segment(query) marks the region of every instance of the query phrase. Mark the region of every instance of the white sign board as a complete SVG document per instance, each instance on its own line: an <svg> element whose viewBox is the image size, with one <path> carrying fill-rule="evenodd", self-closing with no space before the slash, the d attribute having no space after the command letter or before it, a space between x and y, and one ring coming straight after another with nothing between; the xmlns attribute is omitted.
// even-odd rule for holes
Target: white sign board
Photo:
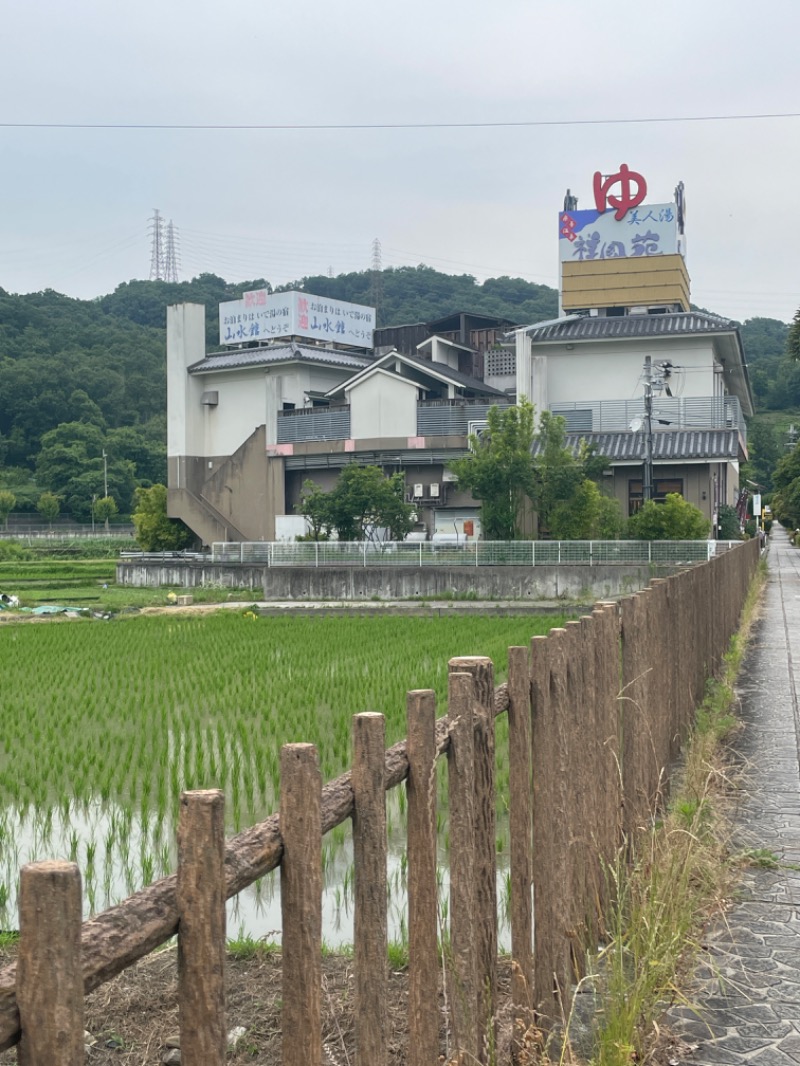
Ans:
<svg viewBox="0 0 800 1066"><path fill-rule="evenodd" d="M762 499L760 493L755 493L752 498L752 512L754 517L759 517L762 512Z"/></svg>
<svg viewBox="0 0 800 1066"><path fill-rule="evenodd" d="M678 225L676 204L669 203L651 205L643 204L629 210L621 220L617 220L612 209L601 213L595 209L562 211L559 216L559 256L561 262L582 262L594 260L674 254L678 252Z"/></svg>
<svg viewBox="0 0 800 1066"><path fill-rule="evenodd" d="M239 344L285 337L306 337L364 348L372 348L375 323L375 308L294 291L270 294L266 289L245 293L241 300L219 304L220 344Z"/></svg>

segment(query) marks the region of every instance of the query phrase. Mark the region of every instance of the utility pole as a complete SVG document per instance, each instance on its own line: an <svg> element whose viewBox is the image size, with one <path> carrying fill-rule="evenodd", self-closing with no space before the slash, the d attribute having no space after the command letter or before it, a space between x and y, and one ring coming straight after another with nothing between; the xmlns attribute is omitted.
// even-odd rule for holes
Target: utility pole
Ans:
<svg viewBox="0 0 800 1066"><path fill-rule="evenodd" d="M652 402L653 394L651 358L648 354L645 358L644 373L644 402L645 412L643 425L644 435L643 495L643 503L646 504L653 496L653 442L652 419Z"/></svg>
<svg viewBox="0 0 800 1066"><path fill-rule="evenodd" d="M107 463L107 454L104 448L102 454L104 465L104 498L108 500L108 486ZM106 510L105 525L105 531L107 535L109 531L109 524L108 513Z"/></svg>

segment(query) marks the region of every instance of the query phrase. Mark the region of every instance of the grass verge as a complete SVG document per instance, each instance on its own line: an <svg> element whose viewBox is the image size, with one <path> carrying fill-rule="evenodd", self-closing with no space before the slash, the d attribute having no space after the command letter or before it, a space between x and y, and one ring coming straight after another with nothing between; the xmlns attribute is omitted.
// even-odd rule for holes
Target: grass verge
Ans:
<svg viewBox="0 0 800 1066"><path fill-rule="evenodd" d="M593 1066L628 1066L633 1061L644 1061L658 1033L658 1019L670 1003L686 1002L680 979L689 972L698 948L700 934L709 915L723 903L735 875L735 863L728 850L723 800L729 784L725 742L739 725L732 711L735 698L734 687L765 579L766 568L762 562L745 605L739 632L733 637L720 676L710 681L687 745L684 765L664 816L634 842L633 861L625 859L625 848L610 873L616 902L609 919L609 941L596 960L595 968L602 991L602 1011Z"/></svg>

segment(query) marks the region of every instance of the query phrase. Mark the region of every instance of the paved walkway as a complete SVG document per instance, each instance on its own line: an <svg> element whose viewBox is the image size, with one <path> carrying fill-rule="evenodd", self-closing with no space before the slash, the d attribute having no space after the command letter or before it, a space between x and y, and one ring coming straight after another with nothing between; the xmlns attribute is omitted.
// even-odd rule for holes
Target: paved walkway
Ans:
<svg viewBox="0 0 800 1066"><path fill-rule="evenodd" d="M703 1011L703 1021L684 1007L670 1011L671 1027L694 1048L673 1061L730 1066L797 1066L800 1062L800 720L798 684L800 680L800 550L793 549L784 530L775 525L768 553L769 577L761 619L757 622L738 686L745 728L736 746L745 761L745 791L737 821L735 846L744 849L764 849L778 859L777 869L747 868L739 901L706 938L707 954L699 969L700 994L693 996Z"/></svg>

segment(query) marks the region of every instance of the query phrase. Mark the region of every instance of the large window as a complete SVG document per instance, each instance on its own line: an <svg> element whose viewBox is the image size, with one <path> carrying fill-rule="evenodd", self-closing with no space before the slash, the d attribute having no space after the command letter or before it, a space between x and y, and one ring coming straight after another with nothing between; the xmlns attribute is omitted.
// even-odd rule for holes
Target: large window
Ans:
<svg viewBox="0 0 800 1066"><path fill-rule="evenodd" d="M683 495L683 479L670 478L666 479L654 479L653 486L653 501L658 502L664 502L667 495L675 493ZM643 504L643 479L630 479L628 495L628 514L632 515L638 512Z"/></svg>

